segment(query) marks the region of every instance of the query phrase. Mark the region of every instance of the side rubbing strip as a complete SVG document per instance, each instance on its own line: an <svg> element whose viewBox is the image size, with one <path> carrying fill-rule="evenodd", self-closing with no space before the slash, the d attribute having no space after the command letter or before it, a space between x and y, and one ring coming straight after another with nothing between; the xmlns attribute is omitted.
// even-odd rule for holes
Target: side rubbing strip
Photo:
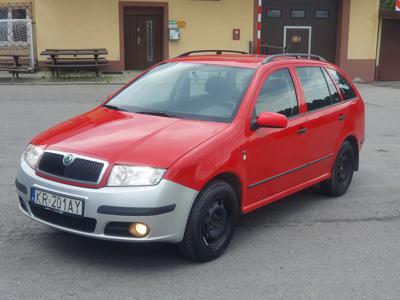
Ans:
<svg viewBox="0 0 400 300"><path fill-rule="evenodd" d="M248 187L249 189L257 186L271 181L283 176L297 171L327 159L333 156L335 154L333 153L330 154L316 160L312 161L300 166L295 168L278 174L268 178L252 184L248 185Z"/></svg>
<svg viewBox="0 0 400 300"><path fill-rule="evenodd" d="M149 216L158 215L166 213L171 212L175 209L176 205L172 204L173 205L161 206L163 207L145 208L126 207L106 206L101 206L99 207L97 212L100 214L114 215L125 216Z"/></svg>

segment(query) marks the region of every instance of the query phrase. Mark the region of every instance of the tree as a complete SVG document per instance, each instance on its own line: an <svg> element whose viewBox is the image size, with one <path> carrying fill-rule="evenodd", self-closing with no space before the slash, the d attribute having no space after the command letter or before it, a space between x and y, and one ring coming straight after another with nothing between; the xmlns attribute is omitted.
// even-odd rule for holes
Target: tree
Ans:
<svg viewBox="0 0 400 300"><path fill-rule="evenodd" d="M380 9L382 10L391 11L395 9L395 1L397 0L380 0Z"/></svg>

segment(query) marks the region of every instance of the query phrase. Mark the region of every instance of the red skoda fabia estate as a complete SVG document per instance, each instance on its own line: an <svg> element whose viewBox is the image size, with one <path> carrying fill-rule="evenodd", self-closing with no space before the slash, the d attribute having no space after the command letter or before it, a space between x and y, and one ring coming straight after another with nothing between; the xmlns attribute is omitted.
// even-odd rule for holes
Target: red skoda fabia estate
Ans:
<svg viewBox="0 0 400 300"><path fill-rule="evenodd" d="M222 254L232 238L238 217L279 199L316 184L328 195L339 196L346 192L359 165L359 152L364 140L364 105L359 93L339 68L314 55L293 55L257 56L218 50L213 55L195 51L161 63L146 71L93 110L53 127L33 139L23 154L16 180L16 184L21 211L32 219L61 230L85 236L115 241L140 242L158 241L176 243L183 254L196 261L208 261Z"/></svg>

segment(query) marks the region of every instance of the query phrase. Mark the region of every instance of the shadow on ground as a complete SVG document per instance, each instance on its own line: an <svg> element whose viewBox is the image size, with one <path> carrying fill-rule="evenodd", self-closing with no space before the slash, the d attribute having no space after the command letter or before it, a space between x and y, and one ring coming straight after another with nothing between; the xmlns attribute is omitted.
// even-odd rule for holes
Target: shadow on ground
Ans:
<svg viewBox="0 0 400 300"><path fill-rule="evenodd" d="M43 235L40 242L43 247L50 247L55 251L60 253L63 258L72 262L81 261L87 264L101 264L105 269L114 268L119 270L124 269L148 270L149 265L156 266L158 270L165 268L169 269L172 265L177 267L182 265L191 264L189 260L182 259L176 249L175 245L158 243L147 244L112 242L82 237L62 232L55 230L49 229L48 234ZM297 215L311 206L318 206L322 200L330 199L322 195L314 188L310 188L262 208L252 213L245 215L240 218L239 225L234 237L234 244L230 250L240 250L241 243L246 243L257 235L260 226L262 226L262 230L267 231L271 229L270 227L281 224L281 219L290 219L291 215L295 214Z"/></svg>

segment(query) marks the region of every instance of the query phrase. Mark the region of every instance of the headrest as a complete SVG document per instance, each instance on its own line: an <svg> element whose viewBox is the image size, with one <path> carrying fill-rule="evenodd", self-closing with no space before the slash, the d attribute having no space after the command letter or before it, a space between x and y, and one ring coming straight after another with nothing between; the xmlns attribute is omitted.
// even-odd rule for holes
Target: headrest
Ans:
<svg viewBox="0 0 400 300"><path fill-rule="evenodd" d="M223 95L232 92L232 86L227 78L214 76L208 79L205 86L205 91L210 94L213 95Z"/></svg>

